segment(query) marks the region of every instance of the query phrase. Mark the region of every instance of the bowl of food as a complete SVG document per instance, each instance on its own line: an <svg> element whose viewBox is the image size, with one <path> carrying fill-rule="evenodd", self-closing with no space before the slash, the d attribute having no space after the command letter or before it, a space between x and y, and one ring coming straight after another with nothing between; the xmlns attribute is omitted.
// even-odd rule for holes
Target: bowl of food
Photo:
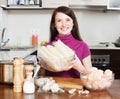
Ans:
<svg viewBox="0 0 120 99"><path fill-rule="evenodd" d="M84 87L90 90L97 90L98 91L105 90L111 86L114 79L114 74L111 70L107 69L105 71L98 69L94 67L93 66L91 73L86 75L82 75L81 79Z"/></svg>
<svg viewBox="0 0 120 99"><path fill-rule="evenodd" d="M49 58L44 59L40 57L39 58L39 63L41 66L43 68L49 71L58 72L65 70L67 68L69 68L69 62L74 59L74 54L73 56L58 58L53 58L49 59Z"/></svg>
<svg viewBox="0 0 120 99"><path fill-rule="evenodd" d="M69 62L74 59L75 55L74 51L67 46L59 40L59 41L56 42L52 45L43 46L39 49L38 50L38 56L39 62L41 66L42 67L50 71L56 72L65 70L65 68L69 67Z"/></svg>

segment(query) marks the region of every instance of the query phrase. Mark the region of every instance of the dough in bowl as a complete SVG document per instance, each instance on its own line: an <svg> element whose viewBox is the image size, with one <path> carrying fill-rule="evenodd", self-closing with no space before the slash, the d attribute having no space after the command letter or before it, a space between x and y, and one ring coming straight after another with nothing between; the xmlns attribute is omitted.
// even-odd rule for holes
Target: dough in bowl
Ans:
<svg viewBox="0 0 120 99"><path fill-rule="evenodd" d="M47 69L47 70L55 72L62 71L67 67L69 66L69 60L70 62L73 58L74 60L75 53L74 55L74 51L63 43L63 42L59 40L53 43L55 44L52 45L42 46L42 47L38 49L38 55L41 66L43 66L43 68Z"/></svg>

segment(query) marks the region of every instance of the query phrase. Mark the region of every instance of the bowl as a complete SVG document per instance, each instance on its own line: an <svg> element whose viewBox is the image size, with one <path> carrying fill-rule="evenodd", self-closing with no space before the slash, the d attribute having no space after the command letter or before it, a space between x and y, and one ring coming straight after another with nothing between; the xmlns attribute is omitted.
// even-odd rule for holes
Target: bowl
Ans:
<svg viewBox="0 0 120 99"><path fill-rule="evenodd" d="M120 43L115 43L113 44L117 47L120 47Z"/></svg>
<svg viewBox="0 0 120 99"><path fill-rule="evenodd" d="M102 76L101 78L95 79L94 78L94 77L89 78L88 76L82 76L81 81L82 79L83 86L87 89L97 91L105 90L111 86L114 80L114 74L110 75L112 76L108 75L110 76Z"/></svg>
<svg viewBox="0 0 120 99"><path fill-rule="evenodd" d="M63 57L59 58L61 57L57 58L58 57L54 58L50 58L46 59L48 58L44 59L40 57L38 58L39 60L40 66L45 69L49 71L55 72L59 72L64 70L69 67L69 62L74 59L75 56L73 55L71 56L65 57Z"/></svg>
<svg viewBox="0 0 120 99"><path fill-rule="evenodd" d="M75 52L69 47L66 45L60 40L57 41L52 44L54 45L49 45L49 44L45 46L40 47L37 52L38 52L38 56L39 62L41 66L42 67L50 71L57 72L67 70L69 69L69 61L73 60L75 56Z"/></svg>

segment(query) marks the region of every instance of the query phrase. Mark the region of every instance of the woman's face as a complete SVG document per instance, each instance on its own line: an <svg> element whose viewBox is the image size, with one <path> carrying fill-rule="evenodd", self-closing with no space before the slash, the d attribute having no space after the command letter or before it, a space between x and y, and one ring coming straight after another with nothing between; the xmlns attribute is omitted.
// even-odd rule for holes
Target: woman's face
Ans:
<svg viewBox="0 0 120 99"><path fill-rule="evenodd" d="M73 21L72 18L65 14L61 12L58 12L55 17L55 27L57 30L59 34L59 35L63 35L70 34L74 24L73 25Z"/></svg>

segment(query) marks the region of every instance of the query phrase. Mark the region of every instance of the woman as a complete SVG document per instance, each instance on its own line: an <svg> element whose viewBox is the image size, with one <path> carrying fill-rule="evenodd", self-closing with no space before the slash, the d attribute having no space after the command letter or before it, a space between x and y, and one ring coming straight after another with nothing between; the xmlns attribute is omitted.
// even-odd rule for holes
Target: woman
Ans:
<svg viewBox="0 0 120 99"><path fill-rule="evenodd" d="M76 57L75 55L75 59L70 62L70 66L61 72L53 72L47 71L47 75L50 76L68 77L79 78L80 78L80 73L86 74L89 73L90 69L92 66L91 62L91 58L90 51L86 43L82 41L81 37L79 36L80 32L79 34L78 24L74 13L73 10L65 6L61 6L54 10L54 11L52 15L50 26L50 43L49 43L46 45L51 44L55 41L60 40L66 45L75 51Z"/></svg>

